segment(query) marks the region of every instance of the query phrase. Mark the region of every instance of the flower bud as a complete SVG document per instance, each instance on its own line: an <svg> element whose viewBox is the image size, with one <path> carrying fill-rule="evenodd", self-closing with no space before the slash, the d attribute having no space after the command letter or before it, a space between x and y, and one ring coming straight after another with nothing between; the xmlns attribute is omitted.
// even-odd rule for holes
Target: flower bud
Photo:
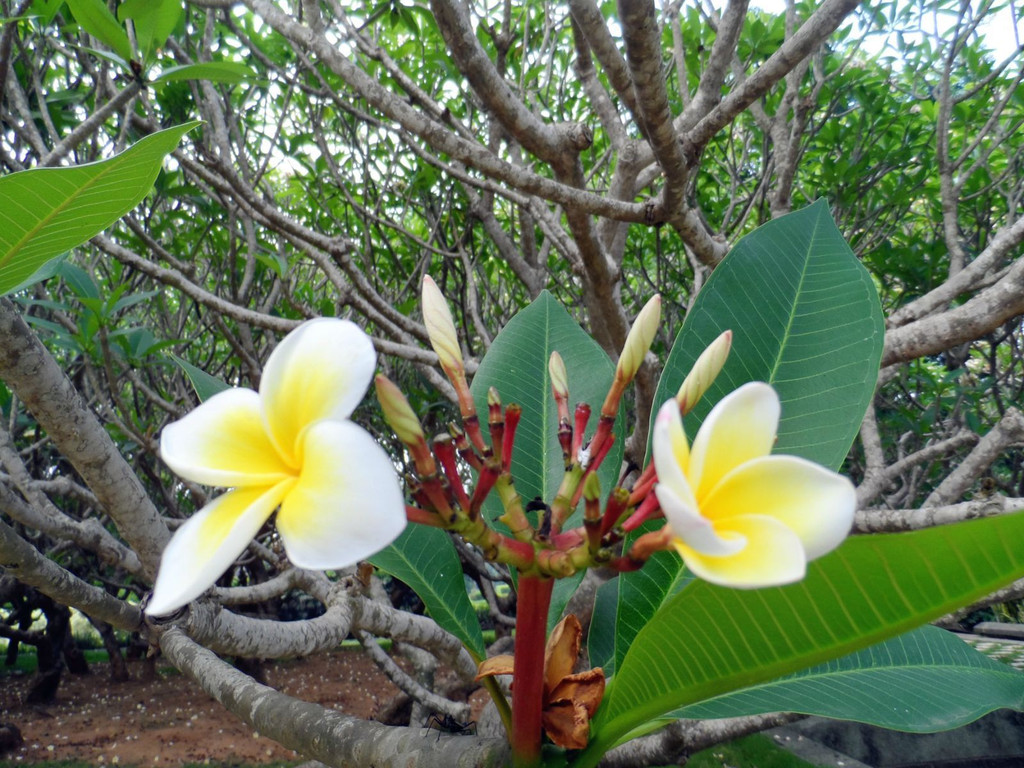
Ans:
<svg viewBox="0 0 1024 768"><path fill-rule="evenodd" d="M377 397L379 401L386 421L401 441L408 446L424 440L425 436L418 418L400 389L383 374L378 374L374 380Z"/></svg>
<svg viewBox="0 0 1024 768"><path fill-rule="evenodd" d="M455 326L445 298L436 284L429 275L424 275L422 287L422 312L429 339L434 350L438 355L441 365L451 376L451 372L464 372L464 364Z"/></svg>
<svg viewBox="0 0 1024 768"><path fill-rule="evenodd" d="M556 400L563 397L567 402L568 396L568 382L567 371L563 359L557 351L553 351L550 356L548 368L551 379L551 383L552 391Z"/></svg>
<svg viewBox="0 0 1024 768"><path fill-rule="evenodd" d="M682 412L688 413L711 385L723 367L728 357L731 348L732 330L726 330L711 343L697 359L676 395L676 399Z"/></svg>
<svg viewBox="0 0 1024 768"><path fill-rule="evenodd" d="M655 295L646 304L637 317L628 335L618 362L616 373L616 378L627 384L634 378L653 340L660 322L660 310L661 302L660 295Z"/></svg>

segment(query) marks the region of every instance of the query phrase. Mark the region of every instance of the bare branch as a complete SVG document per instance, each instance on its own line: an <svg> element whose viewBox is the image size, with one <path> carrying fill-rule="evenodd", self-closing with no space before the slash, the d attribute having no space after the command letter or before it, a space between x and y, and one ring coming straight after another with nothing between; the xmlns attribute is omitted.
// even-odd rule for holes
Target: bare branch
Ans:
<svg viewBox="0 0 1024 768"><path fill-rule="evenodd" d="M336 768L364 768L369 765L394 766L413 764L420 768L499 768L508 762L508 747L504 740L441 734L439 742L436 730L425 733L425 729L391 727L350 717L314 704L294 699L256 682L192 641L179 629L172 628L159 635L160 647L169 660L208 693L256 731L305 756Z"/></svg>

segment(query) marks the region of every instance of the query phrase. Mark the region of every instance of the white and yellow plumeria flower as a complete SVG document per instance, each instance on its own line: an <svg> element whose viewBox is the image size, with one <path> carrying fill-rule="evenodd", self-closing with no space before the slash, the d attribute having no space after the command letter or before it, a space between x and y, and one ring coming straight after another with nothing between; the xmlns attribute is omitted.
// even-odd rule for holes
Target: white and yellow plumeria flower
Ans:
<svg viewBox="0 0 1024 768"><path fill-rule="evenodd" d="M781 411L778 396L768 384L755 382L746 384L722 399L709 414L689 447L676 400L668 401L658 413L653 436L653 456L659 482L654 489L672 533L672 543L695 576L726 587L753 588L791 583L804 577L807 562L832 550L849 534L856 505L854 488L849 480L815 463L794 456L771 455Z"/></svg>
<svg viewBox="0 0 1024 768"><path fill-rule="evenodd" d="M283 339L268 359L258 392L242 388L229 389L214 396L161 433L160 456L175 473L194 482L232 488L206 505L178 529L165 550L147 613L158 615L168 614L203 593L241 553L276 508L276 525L288 556L295 565L310 569L343 568L384 548L397 537L406 524L404 501L393 464L385 452L368 433L348 419L367 389L376 366L376 355L369 337L351 321L323 318L304 323Z"/></svg>

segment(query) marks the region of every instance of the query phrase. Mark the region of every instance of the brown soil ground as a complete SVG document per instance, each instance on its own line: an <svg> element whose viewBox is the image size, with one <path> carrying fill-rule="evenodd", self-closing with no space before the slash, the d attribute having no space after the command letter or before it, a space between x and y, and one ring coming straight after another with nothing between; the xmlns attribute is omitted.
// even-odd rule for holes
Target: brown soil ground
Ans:
<svg viewBox="0 0 1024 768"><path fill-rule="evenodd" d="M22 704L31 676L0 676L0 722L12 722L19 728L25 743L0 758L25 764L77 759L96 765L147 766L177 766L187 763L209 763L230 765L302 761L299 755L252 731L180 673L168 667L159 667L155 678L146 682L140 665L131 664L132 680L121 683L111 682L106 665L94 664L88 676L64 675L55 704L41 708ZM265 683L290 695L356 716L373 720L399 691L371 660L359 652L342 651L296 660L264 665Z"/></svg>

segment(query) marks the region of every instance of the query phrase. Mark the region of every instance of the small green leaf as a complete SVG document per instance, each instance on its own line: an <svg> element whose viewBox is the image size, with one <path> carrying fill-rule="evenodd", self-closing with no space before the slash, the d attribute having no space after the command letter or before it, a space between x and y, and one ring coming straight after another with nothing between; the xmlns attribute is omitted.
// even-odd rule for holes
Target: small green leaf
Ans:
<svg viewBox="0 0 1024 768"><path fill-rule="evenodd" d="M695 704L672 713L668 718L725 718L784 711L866 723L893 730L926 733L956 728L999 708L1024 709L1024 674L1011 666L988 658L951 633L929 625L866 649L794 674Z"/></svg>
<svg viewBox="0 0 1024 768"><path fill-rule="evenodd" d="M47 261L86 241L109 226L139 203L149 192L167 154L175 148L183 135L200 123L192 122L147 136L120 154L108 160L75 167L32 169L0 177L0 296L21 284Z"/></svg>
<svg viewBox="0 0 1024 768"><path fill-rule="evenodd" d="M152 60L152 53L163 46L170 35L174 30L182 14L183 8L183 0L123 0L117 10L117 19L122 22L129 18L133 20L136 39L143 62L149 64Z"/></svg>
<svg viewBox="0 0 1024 768"><path fill-rule="evenodd" d="M167 355L183 370L190 380L198 398L202 402L207 400L215 394L230 388L228 384L200 369L174 354Z"/></svg>
<svg viewBox="0 0 1024 768"><path fill-rule="evenodd" d="M75 264L68 262L63 262L57 272L79 299L89 299L98 300L100 296L100 291L92 277L83 269Z"/></svg>
<svg viewBox="0 0 1024 768"><path fill-rule="evenodd" d="M410 523L392 545L368 559L372 564L407 584L423 601L430 616L444 629L459 638L477 662L486 657L486 651L479 622L468 595L462 567L449 535L440 529Z"/></svg>
<svg viewBox="0 0 1024 768"><path fill-rule="evenodd" d="M124 30L118 21L108 9L104 0L67 0L67 4L76 21L86 32L104 43L121 57L126 65L133 57L130 41Z"/></svg>
<svg viewBox="0 0 1024 768"><path fill-rule="evenodd" d="M593 760L622 739L648 731L651 722L681 707L786 675L866 647L906 631L991 592L1024 574L1024 550L1014 544L1024 538L1024 513L1018 513L906 533L852 537L837 550L809 564L806 579L787 586L755 590L735 590L695 581L666 603L635 637L610 686L593 729L597 735L581 765L591 765Z"/></svg>
<svg viewBox="0 0 1024 768"><path fill-rule="evenodd" d="M169 82L185 80L207 80L231 84L238 84L242 82L259 80L258 74L248 66L239 62L220 61L170 67L164 70L152 80L156 83Z"/></svg>

